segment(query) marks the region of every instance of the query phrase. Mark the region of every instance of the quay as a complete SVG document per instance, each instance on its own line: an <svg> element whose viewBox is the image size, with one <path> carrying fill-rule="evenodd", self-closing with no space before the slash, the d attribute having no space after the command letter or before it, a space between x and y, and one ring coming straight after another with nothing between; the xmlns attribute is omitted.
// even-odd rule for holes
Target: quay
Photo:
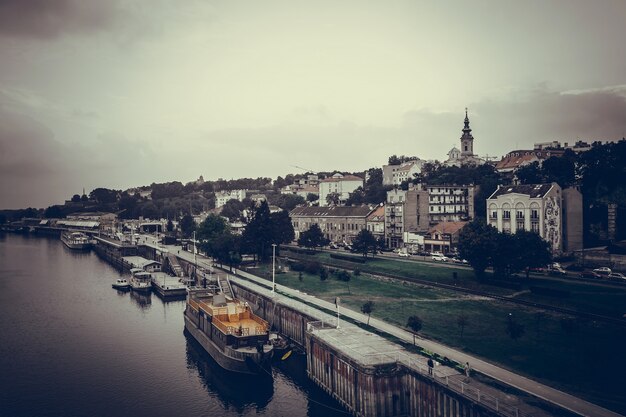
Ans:
<svg viewBox="0 0 626 417"><path fill-rule="evenodd" d="M219 281L227 274L235 296L247 302L255 313L267 321L277 331L302 347L306 351L307 374L311 380L339 402L353 415L359 417L400 416L485 417L489 416L540 417L555 416L619 417L619 414L542 384L431 340L418 338L418 344L425 349L458 364L469 362L474 370L498 382L487 384L471 377L467 382L457 367L437 364L430 376L426 357L413 353L379 334L391 336L409 344L413 341L413 333L371 317L370 324L379 335L362 329L368 318L362 313L339 307L340 319L336 315L337 307L331 303L281 285L276 285L276 291L272 291L271 282L242 270L236 270L232 273L216 268L209 258L183 251L179 247L158 245L148 237L143 239L147 245L140 252L149 252L164 259L175 257L179 269L189 272L197 268L215 271L214 277ZM517 389L521 394L514 394L507 386Z"/></svg>

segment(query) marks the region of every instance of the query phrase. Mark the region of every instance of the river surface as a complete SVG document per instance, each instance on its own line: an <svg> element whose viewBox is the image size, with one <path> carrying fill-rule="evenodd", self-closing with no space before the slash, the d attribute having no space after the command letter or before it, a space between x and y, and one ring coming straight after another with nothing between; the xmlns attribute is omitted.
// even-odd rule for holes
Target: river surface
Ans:
<svg viewBox="0 0 626 417"><path fill-rule="evenodd" d="M148 296L113 290L110 285L122 274L91 252L75 252L68 249L58 239L0 234L0 417L38 416L121 416L303 416L348 416L338 404L307 379L303 357L294 355L272 369L272 376L244 377L223 371L183 330L184 301L164 302L154 294Z"/></svg>

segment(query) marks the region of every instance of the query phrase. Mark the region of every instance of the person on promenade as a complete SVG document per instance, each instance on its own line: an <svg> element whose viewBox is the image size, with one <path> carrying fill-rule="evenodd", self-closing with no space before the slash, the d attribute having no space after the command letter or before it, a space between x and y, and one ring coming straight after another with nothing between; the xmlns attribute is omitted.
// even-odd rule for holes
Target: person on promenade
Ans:
<svg viewBox="0 0 626 417"><path fill-rule="evenodd" d="M465 378L465 382L468 383L470 382L470 374L471 370L470 366L468 362L467 361L464 367Z"/></svg>
<svg viewBox="0 0 626 417"><path fill-rule="evenodd" d="M434 375L433 374L433 370L434 364L431 358L429 358L427 363L428 367L428 371L430 376Z"/></svg>

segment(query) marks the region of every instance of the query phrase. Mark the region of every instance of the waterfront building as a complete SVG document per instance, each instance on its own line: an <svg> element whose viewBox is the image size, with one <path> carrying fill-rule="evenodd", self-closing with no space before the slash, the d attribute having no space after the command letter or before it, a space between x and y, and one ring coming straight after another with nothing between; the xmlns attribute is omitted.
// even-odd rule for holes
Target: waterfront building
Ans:
<svg viewBox="0 0 626 417"><path fill-rule="evenodd" d="M333 242L342 243L351 243L354 238L359 232L367 227L367 218L374 210L367 206L338 206L320 207L316 206L308 207L295 207L290 213L290 216L294 229L296 241L302 232L309 230L310 226L314 224L318 225L326 238Z"/></svg>
<svg viewBox="0 0 626 417"><path fill-rule="evenodd" d="M338 197L338 205L342 205L349 198L349 194L353 192L358 188L363 186L364 183L362 178L352 175L343 175L339 173L334 174L334 175L319 182L319 206L328 206L329 204L327 197L332 194L336 194Z"/></svg>
<svg viewBox="0 0 626 417"><path fill-rule="evenodd" d="M527 230L538 234L549 243L553 253L560 253L563 248L563 197L561 188L558 184L554 183L519 185L499 186L486 201L489 224L497 228L498 232L509 233L515 233L519 230ZM576 222L573 218L568 221Z"/></svg>

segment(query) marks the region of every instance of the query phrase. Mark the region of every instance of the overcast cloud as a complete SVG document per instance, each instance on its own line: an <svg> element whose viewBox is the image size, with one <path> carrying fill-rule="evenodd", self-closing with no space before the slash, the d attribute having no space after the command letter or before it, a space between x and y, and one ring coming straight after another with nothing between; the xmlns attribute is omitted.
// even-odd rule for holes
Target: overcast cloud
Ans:
<svg viewBox="0 0 626 417"><path fill-rule="evenodd" d="M121 188L173 180L188 182L202 175L207 179L286 175L299 169L360 171L384 164L390 154L416 155L425 159L444 159L451 146L458 146L466 106L469 110L477 154L497 156L544 141L613 140L626 136L626 37L626 3L622 0L595 2L575 0L513 2L509 1L379 2L347 1L158 1L0 0L0 208L45 207L95 187Z"/></svg>

